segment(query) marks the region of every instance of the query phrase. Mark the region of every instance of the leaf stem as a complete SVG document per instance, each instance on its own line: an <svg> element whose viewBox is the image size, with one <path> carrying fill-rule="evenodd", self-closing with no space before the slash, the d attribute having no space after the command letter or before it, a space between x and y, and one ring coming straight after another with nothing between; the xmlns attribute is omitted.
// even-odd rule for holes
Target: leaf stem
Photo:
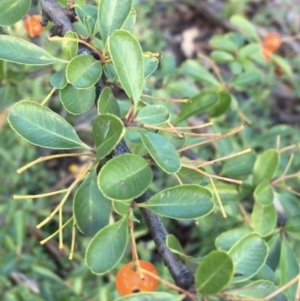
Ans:
<svg viewBox="0 0 300 301"><path fill-rule="evenodd" d="M152 99L160 101L176 103L189 103L192 101L189 99L180 99L166 98L154 96L146 94L142 94L142 97L146 97Z"/></svg>
<svg viewBox="0 0 300 301"><path fill-rule="evenodd" d="M56 88L53 88L46 97L41 103L42 106L44 106L48 101L56 90Z"/></svg>
<svg viewBox="0 0 300 301"><path fill-rule="evenodd" d="M63 193L67 191L67 189L63 189L61 190L55 191L42 194L32 195L14 195L11 197L15 200L26 199L30 198L28 199L42 198L58 194Z"/></svg>

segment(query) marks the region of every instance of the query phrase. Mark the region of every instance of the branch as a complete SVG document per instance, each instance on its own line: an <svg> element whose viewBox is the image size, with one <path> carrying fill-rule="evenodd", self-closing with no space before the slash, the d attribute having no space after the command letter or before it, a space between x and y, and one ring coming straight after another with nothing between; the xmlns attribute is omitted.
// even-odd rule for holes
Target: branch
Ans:
<svg viewBox="0 0 300 301"><path fill-rule="evenodd" d="M170 251L166 245L166 238L168 233L161 220L156 214L145 208L140 208L142 214L156 245L158 251L168 269L176 284L178 286L192 293L195 293L194 282L194 276L192 272L188 270L179 257ZM42 25L46 26L49 20L56 24L50 31L50 35L57 35L62 36L69 31L74 31L72 24L76 19L75 12L71 9L64 9L57 4L55 0L40 0L43 14ZM114 156L130 153L130 151L123 139L116 147L113 152ZM148 200L150 195L147 191L142 196L135 200L135 202L144 202ZM95 55L85 45L81 45L78 51L83 51L91 55ZM183 301L191 301L190 297L186 297ZM99 85L95 88L99 90Z"/></svg>

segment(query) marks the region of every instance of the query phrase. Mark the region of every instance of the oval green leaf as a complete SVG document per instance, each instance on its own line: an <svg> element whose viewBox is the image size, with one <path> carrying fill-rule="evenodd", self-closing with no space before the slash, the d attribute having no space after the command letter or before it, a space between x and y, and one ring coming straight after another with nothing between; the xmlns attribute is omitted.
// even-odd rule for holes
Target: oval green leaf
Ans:
<svg viewBox="0 0 300 301"><path fill-rule="evenodd" d="M285 230L292 233L299 233L300 231L300 214L297 214L289 218L284 227Z"/></svg>
<svg viewBox="0 0 300 301"><path fill-rule="evenodd" d="M264 179L256 188L254 192L254 197L256 202L263 206L267 206L272 204L273 202L274 196L272 188L269 179Z"/></svg>
<svg viewBox="0 0 300 301"><path fill-rule="evenodd" d="M178 123L184 120L193 115L199 114L210 108L216 104L218 102L219 98L218 94L215 92L202 92L191 99L191 103L185 104L182 105L179 113L174 123Z"/></svg>
<svg viewBox="0 0 300 301"><path fill-rule="evenodd" d="M257 40L258 42L259 40L259 39L255 26L243 16L241 15L234 15L230 18L230 22L234 25L238 27L242 32L247 34L251 36Z"/></svg>
<svg viewBox="0 0 300 301"><path fill-rule="evenodd" d="M144 66L143 59L142 50L140 45L133 35L128 32L124 30L116 30L113 34L108 41L108 47L111 58L120 82L124 90L129 98L133 101L136 112L137 105L141 97L144 85Z"/></svg>
<svg viewBox="0 0 300 301"><path fill-rule="evenodd" d="M116 30L121 28L125 22L131 10L132 4L132 0L102 0L99 6L98 15L98 22L100 34L105 45L108 37L113 34Z"/></svg>
<svg viewBox="0 0 300 301"><path fill-rule="evenodd" d="M150 75L154 73L158 66L158 62L159 62L157 58L153 57L145 57L143 58L144 64L144 77L145 79L149 77Z"/></svg>
<svg viewBox="0 0 300 301"><path fill-rule="evenodd" d="M89 88L95 85L100 78L102 74L102 67L101 63L90 55L84 54L77 56L71 60L67 66L66 73L67 78L70 83L76 88L83 89Z"/></svg>
<svg viewBox="0 0 300 301"><path fill-rule="evenodd" d="M128 242L128 221L127 217L123 217L122 219L115 223L107 226L101 229L90 242L88 246L86 251L85 258L86 265L90 268L92 272L98 275L101 275L106 273L115 267L122 258L126 249Z"/></svg>
<svg viewBox="0 0 300 301"><path fill-rule="evenodd" d="M202 217L210 213L214 208L214 204L213 200L212 195L209 190L198 185L194 185L182 185L169 188L162 191L153 196L146 202L141 205L147 208L159 215L168 217L170 218L186 220L191 219Z"/></svg>
<svg viewBox="0 0 300 301"><path fill-rule="evenodd" d="M93 122L93 135L94 139L97 149L97 157L99 160L103 158L109 154L121 140L125 133L125 129L123 123L119 118L114 115L110 114L102 114L96 118Z"/></svg>
<svg viewBox="0 0 300 301"><path fill-rule="evenodd" d="M118 103L110 87L105 87L101 92L100 96L98 101L97 108L99 115L107 113L109 113L118 116L119 118L121 114L120 112L120 108Z"/></svg>
<svg viewBox="0 0 300 301"><path fill-rule="evenodd" d="M231 81L231 85L235 88L238 89L245 89L248 85L252 85L256 83L261 80L261 73L255 70L248 70L250 71L246 71L237 75L236 78Z"/></svg>
<svg viewBox="0 0 300 301"><path fill-rule="evenodd" d="M204 176L195 170L185 167L181 167L177 174L183 184L195 184L199 185L202 183Z"/></svg>
<svg viewBox="0 0 300 301"><path fill-rule="evenodd" d="M265 241L260 238L257 233L251 233L241 238L228 252L231 257L235 266L235 275L232 281L235 283L244 281L249 279L259 272L259 271L265 263L268 253L268 246Z"/></svg>
<svg viewBox="0 0 300 301"><path fill-rule="evenodd" d="M65 40L62 40L62 50L68 59L71 59L76 56L78 49L78 41L68 40L71 39L78 39L78 36L76 32L67 32L64 36Z"/></svg>
<svg viewBox="0 0 300 301"><path fill-rule="evenodd" d="M180 160L179 156L175 148L172 143L165 138L158 134L151 132L141 132L142 141L144 145L153 159L159 167L167 173L173 173L178 171L181 167Z"/></svg>
<svg viewBox="0 0 300 301"><path fill-rule="evenodd" d="M110 218L111 208L111 204L109 200L105 198L99 190L97 184L97 180L96 171L95 169L90 172L77 190L74 197L73 208L74 217L77 225L80 231L86 235L91 236L95 235L99 230L107 226Z"/></svg>
<svg viewBox="0 0 300 301"><path fill-rule="evenodd" d="M227 52L218 50L215 50L210 53L211 58L216 62L219 63L227 63L234 60L234 56L231 54Z"/></svg>
<svg viewBox="0 0 300 301"><path fill-rule="evenodd" d="M177 295L161 292L143 292L145 293L132 294L124 297L120 297L114 300L115 301L182 301L185 297L185 295Z"/></svg>
<svg viewBox="0 0 300 301"><path fill-rule="evenodd" d="M81 5L75 4L75 8L76 14L81 22L84 24L89 34L92 35L94 32L96 23L97 23L98 14L98 10L97 6L93 5Z"/></svg>
<svg viewBox="0 0 300 301"><path fill-rule="evenodd" d="M272 203L266 206L264 206L257 202L255 202L254 205L251 217L252 225L253 229L262 236L266 236L271 233L274 229L276 225L277 221L277 212L275 207Z"/></svg>
<svg viewBox="0 0 300 301"><path fill-rule="evenodd" d="M216 294L224 288L230 281L233 275L234 271L234 266L232 260L228 254L222 251L213 251L206 256L205 256L197 268L196 273L195 282L196 286L196 290L203 294L208 295Z"/></svg>
<svg viewBox="0 0 300 301"><path fill-rule="evenodd" d="M62 103L65 109L70 113L74 115L78 115L83 113L87 111L93 106L95 97L95 89L96 88L92 87L88 89L77 89L71 85L69 83L68 85L59 91L59 96Z"/></svg>
<svg viewBox="0 0 300 301"><path fill-rule="evenodd" d="M144 107L138 112L138 113L135 119L136 121L141 123L144 124L155 125L159 125L165 122L169 119L169 113L167 108L163 106L159 105L149 105Z"/></svg>
<svg viewBox="0 0 300 301"><path fill-rule="evenodd" d="M231 96L228 92L224 91L222 91L218 93L219 98L216 104L211 107L208 112L210 117L217 117L223 114L229 109L231 102Z"/></svg>
<svg viewBox="0 0 300 301"><path fill-rule="evenodd" d="M52 75L50 79L50 83L54 88L58 89L62 89L67 85L66 74L66 68L64 68L59 71L53 74Z"/></svg>
<svg viewBox="0 0 300 301"><path fill-rule="evenodd" d="M90 147L80 140L73 127L63 118L46 107L34 102L28 101L21 101L14 106L8 118L8 122L14 131L27 141L35 145L47 148L56 149L66 149L85 148L90 149Z"/></svg>
<svg viewBox="0 0 300 301"><path fill-rule="evenodd" d="M31 6L31 0L13 0L15 1L7 0L1 0L0 22L0 26L9 26L14 24L25 16L29 10Z"/></svg>
<svg viewBox="0 0 300 301"><path fill-rule="evenodd" d="M67 61L62 60L55 57L42 48L34 44L19 38L11 36L5 35L0 35L0 59L11 62L19 64L32 65L49 65L57 63L67 63Z"/></svg>
<svg viewBox="0 0 300 301"><path fill-rule="evenodd" d="M139 196L144 193L152 181L152 177L153 177L151 169L147 161L141 157L137 155L131 154L125 154L114 158L107 162L102 168L98 176L98 186L104 195L111 199L120 200L126 200L135 198Z"/></svg>
<svg viewBox="0 0 300 301"><path fill-rule="evenodd" d="M263 180L271 180L275 173L277 169L279 161L279 154L276 150L272 149L267 150L258 156L254 165L253 172L253 182L254 186L258 186Z"/></svg>

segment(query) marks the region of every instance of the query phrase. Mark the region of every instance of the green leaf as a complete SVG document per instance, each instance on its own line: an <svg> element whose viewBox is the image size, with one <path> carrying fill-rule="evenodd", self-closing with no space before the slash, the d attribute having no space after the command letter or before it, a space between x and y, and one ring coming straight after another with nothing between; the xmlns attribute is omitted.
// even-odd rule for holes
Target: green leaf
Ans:
<svg viewBox="0 0 300 301"><path fill-rule="evenodd" d="M78 115L83 113L87 111L93 106L95 97L95 88L93 87L88 88L90 89L77 89L68 83L64 88L59 91L59 96L62 103L65 109L70 113L74 115Z"/></svg>
<svg viewBox="0 0 300 301"><path fill-rule="evenodd" d="M251 233L241 238L228 252L231 257L235 266L235 272L236 274L233 279L233 283L241 282L249 279L259 272L259 271L265 263L268 253L268 247L265 241L260 238L257 233Z"/></svg>
<svg viewBox="0 0 300 301"><path fill-rule="evenodd" d="M116 30L121 28L126 20L131 10L132 4L132 0L102 0L99 6L98 15L98 22L100 34L102 39L105 44L109 36L113 34Z"/></svg>
<svg viewBox="0 0 300 301"><path fill-rule="evenodd" d="M274 271L276 270L279 263L280 254L281 244L281 234L279 233L275 233L275 235L268 241L269 251L269 252L266 264Z"/></svg>
<svg viewBox="0 0 300 301"><path fill-rule="evenodd" d="M300 213L289 218L284 227L285 230L292 233L299 233L300 231Z"/></svg>
<svg viewBox="0 0 300 301"><path fill-rule="evenodd" d="M299 265L298 260L290 246L287 240L287 239L284 238L281 244L280 261L279 265L280 269L280 286L282 286L286 284L294 278L299 274ZM299 282L297 282L292 285L288 287L285 291L288 300L295 300L295 298L297 287L297 283Z"/></svg>
<svg viewBox="0 0 300 301"><path fill-rule="evenodd" d="M14 85L6 84L1 87L0 88L0 111L1 111L13 104L18 100L19 100L21 96L19 94L15 86Z"/></svg>
<svg viewBox="0 0 300 301"><path fill-rule="evenodd" d="M282 69L285 74L291 79L294 77L292 69L290 63L285 59L277 55L273 54L272 55L272 61Z"/></svg>
<svg viewBox="0 0 300 301"><path fill-rule="evenodd" d="M76 14L81 22L84 24L89 34L91 35L93 34L95 30L95 26L97 21L98 15L98 9L96 6L92 5L79 5L75 4L75 8Z"/></svg>
<svg viewBox="0 0 300 301"><path fill-rule="evenodd" d="M128 220L126 216L120 220L111 225L109 225L101 229L90 242L88 246L86 251L85 258L86 265L90 268L92 272L98 275L102 275L108 272L116 266L122 258L126 249L128 242Z"/></svg>
<svg viewBox="0 0 300 301"><path fill-rule="evenodd" d="M226 231L227 232L224 232L217 237L215 241L215 246L219 249L226 251L230 250L233 245L243 237L248 234L254 231L247 227L240 227L242 228L238 228Z"/></svg>
<svg viewBox="0 0 300 301"><path fill-rule="evenodd" d="M254 205L251 217L252 225L254 230L262 236L265 236L271 233L274 229L276 225L277 219L277 212L275 207L272 203L266 206L262 205L259 203L255 202Z"/></svg>
<svg viewBox="0 0 300 301"><path fill-rule="evenodd" d="M158 66L158 62L159 62L157 58L153 57L145 57L143 58L144 66L144 77L145 79L149 77L150 75L154 73Z"/></svg>
<svg viewBox="0 0 300 301"><path fill-rule="evenodd" d="M181 165L179 156L175 148L172 143L171 143L165 138L158 134L151 132L144 132L146 133L141 132L142 141L144 145L153 159L159 167L167 173L173 173L179 170Z"/></svg>
<svg viewBox="0 0 300 301"><path fill-rule="evenodd" d="M14 106L8 118L8 121L13 130L24 139L32 144L47 148L56 149L67 149L84 148L91 149L85 143L81 141L72 126L68 123L63 118L46 107L34 102L28 101L21 101Z"/></svg>
<svg viewBox="0 0 300 301"><path fill-rule="evenodd" d="M102 167L100 172L98 176L98 186L104 195L111 199L120 200L126 200L135 198L139 196L144 193L152 181L152 177L153 177L151 169L147 161L141 157L137 155L131 154L125 154L114 158L109 161Z"/></svg>
<svg viewBox="0 0 300 301"><path fill-rule="evenodd" d="M218 96L219 98L216 104L215 104L210 108L208 112L210 117L217 117L223 114L229 109L231 102L231 96L228 92L222 91L218 93Z"/></svg>
<svg viewBox="0 0 300 301"><path fill-rule="evenodd" d="M239 156L226 160L224 164L222 169L221 174L231 178L237 178L241 177L246 176L252 173L252 172L256 157L253 153L247 153L240 156Z"/></svg>
<svg viewBox="0 0 300 301"><path fill-rule="evenodd" d="M274 175L276 172L278 166L279 160L279 154L276 150L272 149L269 149L264 152L257 157L253 170L253 184L254 186L258 186L263 180L271 180Z"/></svg>
<svg viewBox="0 0 300 301"><path fill-rule="evenodd" d="M202 183L203 179L204 176L195 170L185 167L181 167L177 174L183 184L195 184L199 185Z"/></svg>
<svg viewBox="0 0 300 301"><path fill-rule="evenodd" d="M89 88L95 85L100 78L102 74L102 67L101 63L90 55L83 54L78 56L77 56L71 60L67 66L66 73L67 79L75 88L84 89Z"/></svg>
<svg viewBox="0 0 300 301"><path fill-rule="evenodd" d="M122 29L129 31L132 31L134 26L136 22L137 15L136 10L132 7L129 14L126 19L122 26Z"/></svg>
<svg viewBox="0 0 300 301"><path fill-rule="evenodd" d="M217 93L213 92L203 92L191 98L191 103L185 104L182 105L179 113L174 123L178 123L186 119L191 116L199 114L205 111L215 105L219 99L219 97Z"/></svg>
<svg viewBox="0 0 300 301"><path fill-rule="evenodd" d="M229 184L221 183L216 183L215 186L221 200L223 204L229 202L234 202L239 200L240 198L239 193L237 187ZM210 190L213 195L215 194L213 187L210 183L209 185L206 185L205 187Z"/></svg>
<svg viewBox="0 0 300 301"><path fill-rule="evenodd" d="M124 30L116 30L113 34L108 41L108 46L110 55L117 74L123 88L129 98L134 101L135 112L141 96L144 86L144 67L142 50L140 45L133 35L128 32Z"/></svg>
<svg viewBox="0 0 300 301"><path fill-rule="evenodd" d="M96 168L90 172L77 190L74 197L73 208L74 217L77 225L80 231L86 235L91 236L95 235L99 230L108 225L109 220L111 211L111 206L110 201L107 200L99 190L97 186Z"/></svg>
<svg viewBox="0 0 300 301"><path fill-rule="evenodd" d="M188 76L193 78L195 80L211 84L215 86L220 86L220 82L204 67L200 65L200 63L195 60L188 60L182 64L182 73Z"/></svg>
<svg viewBox="0 0 300 301"><path fill-rule="evenodd" d="M259 41L259 39L255 26L249 21L244 17L241 15L234 15L230 18L230 22L234 25L238 27L242 32L247 34Z"/></svg>
<svg viewBox="0 0 300 301"><path fill-rule="evenodd" d="M135 119L138 122L144 124L155 125L159 125L165 123L169 118L169 113L167 108L161 105L149 105L144 107L138 112L138 113Z"/></svg>
<svg viewBox="0 0 300 301"><path fill-rule="evenodd" d="M9 26L14 24L25 16L29 10L31 6L31 0L12 0L14 1L8 0L1 0L0 21L0 26Z"/></svg>
<svg viewBox="0 0 300 301"><path fill-rule="evenodd" d="M213 251L206 256L205 256L197 268L196 273L195 282L196 286L196 290L203 294L208 295L216 294L224 288L230 281L233 275L234 271L234 266L232 260L228 254L222 251Z"/></svg>
<svg viewBox="0 0 300 301"><path fill-rule="evenodd" d="M96 148L97 153L97 157L99 160L107 156L113 150L123 137L125 133L125 129L123 123L119 118L114 115L110 114L102 114L96 118L93 122L93 135L94 139L97 149Z"/></svg>
<svg viewBox="0 0 300 301"><path fill-rule="evenodd" d="M211 52L210 55L213 60L218 63L227 63L234 60L234 56L231 54L227 52L218 50L215 50Z"/></svg>
<svg viewBox="0 0 300 301"><path fill-rule="evenodd" d="M34 44L16 37L5 35L0 35L0 59L1 59L19 64L32 65L49 65L57 63L67 63L67 61L62 60L55 57L42 48Z"/></svg>
<svg viewBox="0 0 300 301"><path fill-rule="evenodd" d="M159 134L168 140L168 141L172 143L177 150L181 148L185 145L186 141L186 136L179 136L173 133L164 131L165 130L159 130L158 133Z"/></svg>
<svg viewBox="0 0 300 301"><path fill-rule="evenodd" d="M53 74L52 75L50 79L50 83L54 88L58 89L62 89L67 85L66 74L66 68L64 68L59 71Z"/></svg>
<svg viewBox="0 0 300 301"><path fill-rule="evenodd" d="M254 197L256 202L260 204L262 206L267 206L272 204L273 202L274 196L272 188L270 183L270 179L264 179L256 188L254 192Z"/></svg>
<svg viewBox="0 0 300 301"><path fill-rule="evenodd" d="M124 215L128 215L130 211L130 209L132 202L131 200L127 201L113 201L112 204L114 211L118 214L124 216Z"/></svg>
<svg viewBox="0 0 300 301"><path fill-rule="evenodd" d="M110 87L105 87L101 92L100 96L98 101L97 108L99 115L108 113L118 116L119 118L121 114L120 112L120 108L118 103Z"/></svg>
<svg viewBox="0 0 300 301"><path fill-rule="evenodd" d="M248 85L252 85L255 83L256 83L261 80L261 73L255 70L249 70L237 75L236 78L233 79L230 84L235 88L239 89L247 87Z"/></svg>
<svg viewBox="0 0 300 301"><path fill-rule="evenodd" d="M184 253L184 251L180 243L177 238L173 234L169 234L167 237L166 242L167 247L174 253L180 256L185 256Z"/></svg>
<svg viewBox="0 0 300 301"><path fill-rule="evenodd" d="M230 34L222 35L215 35L210 39L209 44L212 47L220 50L232 52L238 50L239 46L237 42L235 41L233 35L232 37L232 33L228 33Z"/></svg>
<svg viewBox="0 0 300 301"><path fill-rule="evenodd" d="M212 196L209 190L198 185L181 185L166 189L160 192L153 196L146 202L140 205L147 208L159 215L165 216L170 218L186 220L187 219L193 219L197 218L202 217L208 214L212 211L214 207L214 203L212 200Z"/></svg>
<svg viewBox="0 0 300 301"><path fill-rule="evenodd" d="M144 293L132 294L124 297L120 297L114 300L115 301L182 301L185 297L185 295L177 295L161 292L142 292Z"/></svg>
<svg viewBox="0 0 300 301"><path fill-rule="evenodd" d="M68 57L66 58L71 59L75 57L77 53L78 49L78 42L76 41L68 40L68 38L77 39L78 39L78 36L76 32L67 32L64 36L65 40L62 40L62 47L63 53Z"/></svg>
<svg viewBox="0 0 300 301"><path fill-rule="evenodd" d="M112 63L106 63L108 64L104 64L103 69L104 73L107 78L108 81L112 83L114 83L116 81L117 77L117 75L114 67Z"/></svg>

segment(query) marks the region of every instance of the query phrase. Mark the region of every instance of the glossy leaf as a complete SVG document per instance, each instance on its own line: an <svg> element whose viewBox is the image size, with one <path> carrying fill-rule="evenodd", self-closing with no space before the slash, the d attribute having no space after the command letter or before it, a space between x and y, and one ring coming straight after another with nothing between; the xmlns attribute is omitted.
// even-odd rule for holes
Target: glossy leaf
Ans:
<svg viewBox="0 0 300 301"><path fill-rule="evenodd" d="M59 93L60 99L64 107L68 112L72 114L77 115L81 114L87 111L93 106L95 97L95 89L96 88L92 87L88 89L77 89L71 85L69 84L59 91Z"/></svg>
<svg viewBox="0 0 300 301"><path fill-rule="evenodd" d="M132 7L129 14L123 24L121 28L128 31L132 31L134 26L136 22L137 15L136 10Z"/></svg>
<svg viewBox="0 0 300 301"><path fill-rule="evenodd" d="M218 94L214 92L202 92L191 99L191 103L185 104L182 105L179 113L174 123L178 123L184 120L193 115L196 115L201 113L207 110L216 104L219 99Z"/></svg>
<svg viewBox="0 0 300 301"><path fill-rule="evenodd" d="M94 237L90 242L87 248L85 256L85 262L92 272L98 275L102 275L108 272L115 267L122 258L126 249L128 242L128 221L127 217L123 217L122 219L115 223L107 226L101 229Z"/></svg>
<svg viewBox="0 0 300 301"><path fill-rule="evenodd" d="M127 201L113 201L112 204L114 211L118 214L124 216L124 215L128 215L130 211L130 209L132 202L131 200Z"/></svg>
<svg viewBox="0 0 300 301"><path fill-rule="evenodd" d="M136 111L136 109L139 101L144 87L144 68L143 57L141 47L135 37L128 32L124 30L116 30L113 35L109 38L108 43L109 52L119 80L127 95L133 102Z"/></svg>
<svg viewBox="0 0 300 301"><path fill-rule="evenodd" d="M262 267L265 264L268 253L268 247L265 241L260 238L257 233L251 233L241 238L228 252L231 257L235 266L235 275L233 279L235 283L244 281L254 276Z"/></svg>
<svg viewBox="0 0 300 301"><path fill-rule="evenodd" d="M232 33L228 33L230 34L222 35L215 35L210 39L209 44L212 47L220 50L232 52L238 50L239 46L237 42L233 39Z"/></svg>
<svg viewBox="0 0 300 301"><path fill-rule="evenodd" d="M131 10L132 4L132 0L102 0L99 6L98 15L98 22L100 34L102 39L105 44L109 36L113 34L116 30L122 27L129 14Z"/></svg>
<svg viewBox="0 0 300 301"><path fill-rule="evenodd" d="M64 36L65 40L62 40L62 47L63 53L68 57L66 58L71 59L76 56L78 49L78 42L76 41L68 40L68 38L73 39L78 39L78 36L76 32L67 32Z"/></svg>
<svg viewBox="0 0 300 301"><path fill-rule="evenodd" d="M57 63L67 63L67 61L62 60L55 57L42 48L34 44L19 38L11 36L5 35L0 35L0 59L11 62L19 64L32 65L49 65Z"/></svg>
<svg viewBox="0 0 300 301"><path fill-rule="evenodd" d="M98 186L103 193L105 195L109 198L117 200L126 200L138 197L143 193L144 193L152 181L152 172L150 167L147 161L141 157L137 155L131 154L125 154L114 158L109 161L102 167L100 172L98 176Z"/></svg>
<svg viewBox="0 0 300 301"><path fill-rule="evenodd" d="M144 293L132 294L124 297L120 297L114 300L115 301L182 301L185 297L185 295L179 295L171 294L163 292L142 292Z"/></svg>
<svg viewBox="0 0 300 301"><path fill-rule="evenodd" d="M182 185L173 187L164 190L151 197L147 202L143 203L143 206L149 209L159 215L181 220L198 218L208 214L213 211L214 205L211 193L207 189L202 187L198 185Z"/></svg>
<svg viewBox="0 0 300 301"><path fill-rule="evenodd" d="M195 170L185 167L181 167L177 174L183 184L195 184L199 185L202 183L204 176Z"/></svg>
<svg viewBox="0 0 300 301"><path fill-rule="evenodd" d="M106 63L108 64L104 64L103 69L103 71L109 82L114 83L116 81L117 77L117 75L114 67L112 63Z"/></svg>
<svg viewBox="0 0 300 301"><path fill-rule="evenodd" d="M268 255L266 264L274 271L275 271L279 263L280 256L281 242L281 237L280 233L275 233L271 239L267 242L269 247L269 253Z"/></svg>
<svg viewBox="0 0 300 301"><path fill-rule="evenodd" d="M264 179L256 188L254 192L254 197L256 202L263 206L267 206L272 204L273 202L274 196L272 188L270 183L270 179Z"/></svg>
<svg viewBox="0 0 300 301"><path fill-rule="evenodd" d="M269 149L264 152L257 157L253 170L253 182L254 186L258 186L263 180L271 180L275 173L277 169L279 161L279 154L276 150L272 149Z"/></svg>
<svg viewBox="0 0 300 301"><path fill-rule="evenodd" d="M66 74L66 68L64 68L59 71L53 74L52 75L50 79L50 83L54 88L58 89L62 89L67 85Z"/></svg>
<svg viewBox="0 0 300 301"><path fill-rule="evenodd" d="M98 102L97 107L99 115L108 113L118 116L119 118L121 114L120 112L120 108L118 103L110 87L105 87L101 92Z"/></svg>
<svg viewBox="0 0 300 301"><path fill-rule="evenodd" d="M282 286L286 284L294 278L299 274L299 264L296 256L295 255L288 242L287 239L283 239L281 244L280 263L279 262L280 270L280 285ZM288 287L285 291L288 300L295 300L295 298L297 287L297 283L299 282L297 282L292 285Z"/></svg>
<svg viewBox="0 0 300 301"><path fill-rule="evenodd" d="M14 24L25 16L29 10L31 6L31 0L13 0L15 1L9 0L1 0L0 21L0 26L9 26Z"/></svg>
<svg viewBox="0 0 300 301"><path fill-rule="evenodd" d="M159 125L165 122L169 119L169 113L167 108L161 105L149 105L144 107L140 110L139 111L135 119L138 122L144 124L155 125Z"/></svg>
<svg viewBox="0 0 300 301"><path fill-rule="evenodd" d="M227 52L218 50L215 50L210 53L211 58L216 62L219 63L227 63L234 60L234 56L231 54Z"/></svg>
<svg viewBox="0 0 300 301"><path fill-rule="evenodd" d="M101 63L90 55L84 54L77 56L71 60L67 66L66 73L67 78L70 83L76 88L83 89L89 88L95 85L100 78L102 74L102 67Z"/></svg>
<svg viewBox="0 0 300 301"><path fill-rule="evenodd" d="M90 172L77 190L74 198L73 207L73 211L76 223L80 231L86 235L91 236L95 235L99 230L108 225L109 220L111 211L111 205L109 200L107 200L99 190L97 186L97 180L96 171L95 169Z"/></svg>
<svg viewBox="0 0 300 301"><path fill-rule="evenodd" d="M95 30L95 26L97 21L98 15L98 10L96 6L92 5L79 5L75 4L75 8L76 14L81 22L84 24L89 34L91 35L93 34Z"/></svg>
<svg viewBox="0 0 300 301"><path fill-rule="evenodd" d="M178 171L181 167L180 160L179 156L175 148L172 143L171 143L165 138L158 134L151 132L142 132L141 135L142 141L144 145L153 159L159 167L167 173L173 173Z"/></svg>
<svg viewBox="0 0 300 301"><path fill-rule="evenodd" d="M218 96L219 98L216 104L215 104L210 108L208 112L210 117L217 117L223 114L229 109L231 102L231 96L228 92L222 91L218 93Z"/></svg>
<svg viewBox="0 0 300 301"><path fill-rule="evenodd" d="M216 238L215 242L215 246L219 249L226 251L230 250L232 246L236 243L243 237L248 234L252 232L252 231L250 228L246 227L240 227L242 228L238 228L226 231L221 234Z"/></svg>
<svg viewBox="0 0 300 301"><path fill-rule="evenodd" d="M159 62L157 58L153 57L145 57L143 58L144 64L144 77L145 79L149 77L150 75L154 73L158 66L158 62Z"/></svg>
<svg viewBox="0 0 300 301"><path fill-rule="evenodd" d="M203 66L198 62L194 60L187 60L182 66L182 73L188 76L193 78L193 79L201 82L205 82L211 84L215 86L219 86L220 82L216 79L214 75L211 73Z"/></svg>
<svg viewBox="0 0 300 301"><path fill-rule="evenodd" d="M256 31L255 26L243 16L241 15L234 15L230 18L230 22L234 25L238 27L242 32L247 34L251 36L257 40L259 40L259 38Z"/></svg>
<svg viewBox="0 0 300 301"><path fill-rule="evenodd" d="M165 138L174 145L175 149L177 149L177 150L181 148L185 145L186 141L186 136L179 136L173 133L164 131L165 130L161 130L157 132L159 134Z"/></svg>
<svg viewBox="0 0 300 301"><path fill-rule="evenodd" d="M231 85L235 88L239 89L243 89L248 86L256 83L261 80L261 74L257 71L253 70L249 70L239 74L231 81Z"/></svg>
<svg viewBox="0 0 300 301"><path fill-rule="evenodd" d="M229 184L221 183L216 183L215 186L221 200L223 204L226 204L228 202L234 202L239 200L240 198L239 193L237 187ZM207 185L206 184L206 188L210 190L213 195L215 194L214 190L211 184Z"/></svg>
<svg viewBox="0 0 300 301"><path fill-rule="evenodd" d="M230 281L233 275L234 271L234 266L232 260L228 254L222 251L212 251L202 260L197 268L195 280L196 290L203 294L208 295L215 294L222 290Z"/></svg>
<svg viewBox="0 0 300 301"><path fill-rule="evenodd" d="M62 149L89 148L85 143L81 141L72 126L63 118L48 108L34 102L26 101L21 101L14 106L8 118L8 121L13 130L24 139L32 144L47 148L56 149Z"/></svg>
<svg viewBox="0 0 300 301"><path fill-rule="evenodd" d="M166 242L167 247L174 253L180 256L184 255L184 251L180 243L177 238L173 234L169 234L167 237Z"/></svg>
<svg viewBox="0 0 300 301"><path fill-rule="evenodd" d="M246 153L246 154L229 159L225 161L222 169L221 174L231 178L236 178L246 176L252 173L252 172L256 157L253 153Z"/></svg>
<svg viewBox="0 0 300 301"><path fill-rule="evenodd" d="M125 129L123 123L119 118L114 115L110 114L102 114L96 118L93 122L93 135L96 146L97 157L99 160L103 158L109 154L113 150L123 137L125 133Z"/></svg>
<svg viewBox="0 0 300 301"><path fill-rule="evenodd" d="M299 233L300 231L300 213L289 218L286 223L284 227L285 230L292 233Z"/></svg>
<svg viewBox="0 0 300 301"><path fill-rule="evenodd" d="M275 207L272 203L266 206L259 204L261 203L255 202L252 213L251 218L253 229L262 236L265 236L269 234L275 229L277 220L277 212Z"/></svg>

